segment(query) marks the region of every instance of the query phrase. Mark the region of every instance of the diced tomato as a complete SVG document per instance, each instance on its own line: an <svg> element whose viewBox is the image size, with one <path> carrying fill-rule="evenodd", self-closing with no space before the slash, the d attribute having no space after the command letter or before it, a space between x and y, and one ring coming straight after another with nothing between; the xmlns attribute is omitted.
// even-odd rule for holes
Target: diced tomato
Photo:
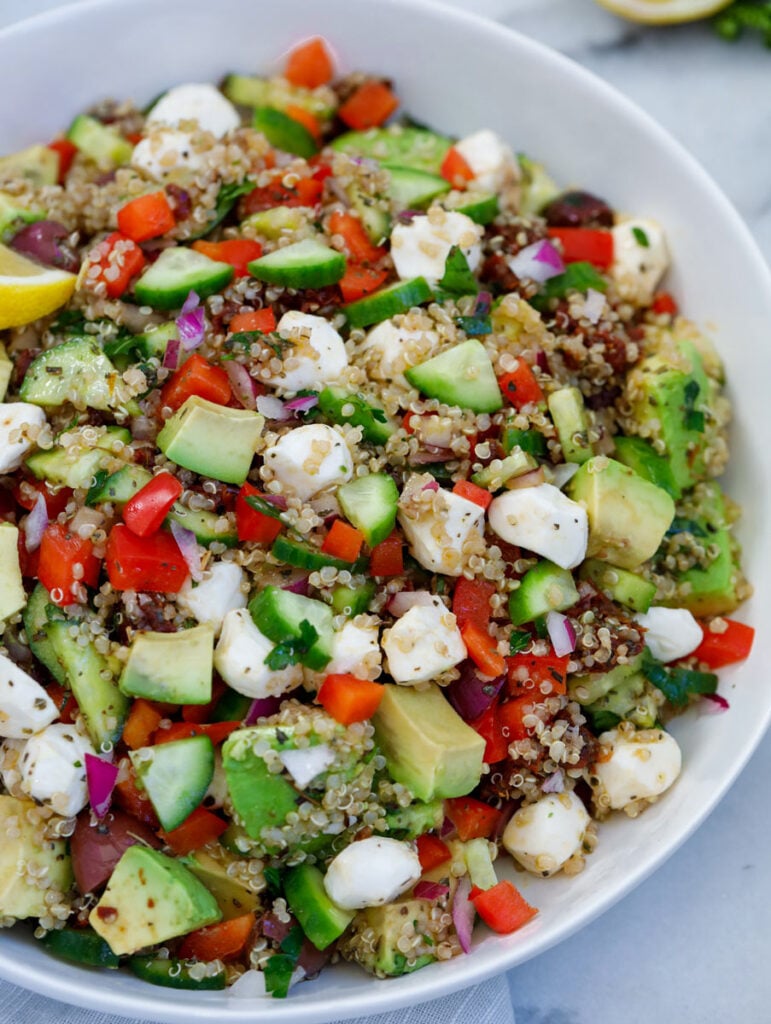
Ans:
<svg viewBox="0 0 771 1024"><path fill-rule="evenodd" d="M377 709L385 692L382 684L362 679L350 674L328 674L317 694L319 702L334 719L342 724L347 725L371 718Z"/></svg>
<svg viewBox="0 0 771 1024"><path fill-rule="evenodd" d="M654 297L651 307L652 311L657 315L668 314L672 316L676 316L679 310L677 302L669 292L659 292Z"/></svg>
<svg viewBox="0 0 771 1024"><path fill-rule="evenodd" d="M524 696L507 701L498 707L498 718L504 739L509 744L515 741L525 739L532 735L531 731L524 725L524 717L529 714L535 701L539 699L539 695Z"/></svg>
<svg viewBox="0 0 771 1024"><path fill-rule="evenodd" d="M445 800L445 807L446 813L457 830L459 838L464 842L476 838L488 838L493 832L500 819L501 811L469 796Z"/></svg>
<svg viewBox="0 0 771 1024"><path fill-rule="evenodd" d="M479 579L469 580L462 576L457 579L453 593L452 610L460 628L467 622L472 622L481 628L487 630L490 621L491 613L490 601L496 589L494 584L488 581Z"/></svg>
<svg viewBox="0 0 771 1024"><path fill-rule="evenodd" d="M398 532L394 531L383 541L372 549L370 559L370 574L375 577L391 577L400 575L404 572L403 555L404 540Z"/></svg>
<svg viewBox="0 0 771 1024"><path fill-rule="evenodd" d="M156 475L127 502L122 511L123 520L132 532L140 537L145 537L159 530L171 508L183 492L182 483L168 471Z"/></svg>
<svg viewBox="0 0 771 1024"><path fill-rule="evenodd" d="M122 206L117 213L117 223L120 232L135 242L145 241L162 236L175 227L176 221L165 192L160 191L139 196Z"/></svg>
<svg viewBox="0 0 771 1024"><path fill-rule="evenodd" d="M421 867L424 872L430 871L451 859L452 855L448 846L437 835L426 833L417 838L416 845Z"/></svg>
<svg viewBox="0 0 771 1024"><path fill-rule="evenodd" d="M188 817L183 823L173 830L161 833L167 843L177 855L181 856L200 848L217 839L227 828L227 824L222 818L199 805Z"/></svg>
<svg viewBox="0 0 771 1024"><path fill-rule="evenodd" d="M78 704L71 692L56 682L52 682L46 687L46 691L49 698L53 701L59 712L59 721L64 724L72 724L75 720L79 711Z"/></svg>
<svg viewBox="0 0 771 1024"><path fill-rule="evenodd" d="M489 888L475 893L472 901L480 916L490 928L501 934L509 934L521 927L537 914L538 910L528 903L514 885L506 879Z"/></svg>
<svg viewBox="0 0 771 1024"><path fill-rule="evenodd" d="M194 958L201 962L210 962L215 960L228 961L235 959L239 956L250 938L255 927L256 919L254 912L251 912L211 925L190 933L183 940L177 951L177 956L183 959Z"/></svg>
<svg viewBox="0 0 771 1024"><path fill-rule="evenodd" d="M498 383L503 397L515 408L520 409L531 403L539 403L544 401L544 394L530 366L523 358L519 358L515 369L505 374L499 378Z"/></svg>
<svg viewBox="0 0 771 1024"><path fill-rule="evenodd" d="M249 275L248 263L261 257L264 249L261 244L255 240L238 238L239 239L228 239L218 242L211 242L200 240L193 242L192 248L213 260L229 264L235 268L235 278Z"/></svg>
<svg viewBox="0 0 771 1024"><path fill-rule="evenodd" d="M58 605L66 605L74 602L73 587L77 583L96 588L98 583L101 561L93 554L94 546L91 540L70 531L69 526L56 523L50 523L43 534L39 551L38 578L50 593L52 602Z"/></svg>
<svg viewBox="0 0 771 1024"><path fill-rule="evenodd" d="M315 37L294 48L289 54L284 74L285 78L294 85L314 89L329 82L334 74L333 60L323 39L319 37Z"/></svg>
<svg viewBox="0 0 771 1024"><path fill-rule="evenodd" d="M323 182L333 174L332 167L327 163L322 161L318 154L308 161L310 166L314 168L312 178L319 182Z"/></svg>
<svg viewBox="0 0 771 1024"><path fill-rule="evenodd" d="M159 828L159 822L152 804L144 791L138 788L134 772L132 767L124 778L115 783L114 797L119 806L139 820L156 830Z"/></svg>
<svg viewBox="0 0 771 1024"><path fill-rule="evenodd" d="M454 493L477 505L486 510L492 502L493 496L490 491L478 486L471 481L461 480L456 482L452 489Z"/></svg>
<svg viewBox="0 0 771 1024"><path fill-rule="evenodd" d="M107 295L111 298L119 298L128 290L132 279L140 273L146 264L146 258L137 244L120 232L114 232L95 246L89 254L88 259L91 267L96 266L100 267L100 273L94 280L88 276L87 280L95 284L100 282L104 283ZM111 271L110 276L105 272ZM117 271L113 276L112 270Z"/></svg>
<svg viewBox="0 0 771 1024"><path fill-rule="evenodd" d="M208 736L214 746L224 741L232 732L241 727L241 722L195 723L184 721L173 723L167 728L158 729L153 736L154 746L166 743L201 735Z"/></svg>
<svg viewBox="0 0 771 1024"><path fill-rule="evenodd" d="M385 283L389 276L389 271L385 269L378 269L348 262L345 273L338 283L345 303L350 303L375 292Z"/></svg>
<svg viewBox="0 0 771 1024"><path fill-rule="evenodd" d="M493 703L479 718L470 723L474 730L485 739L486 745L483 759L485 763L490 764L503 760L507 757L509 742L503 734L502 727L498 714L497 704Z"/></svg>
<svg viewBox="0 0 771 1024"><path fill-rule="evenodd" d="M248 483L244 483L238 493L235 510L238 537L240 541L251 541L267 545L272 543L281 531L283 524L281 520L265 514L254 508L247 502L247 498L260 498L265 499L265 495L252 485Z"/></svg>
<svg viewBox="0 0 771 1024"><path fill-rule="evenodd" d="M369 80L360 86L338 109L338 116L348 127L357 130L365 130L383 124L399 106L399 100L385 83L377 80Z"/></svg>
<svg viewBox="0 0 771 1024"><path fill-rule="evenodd" d="M47 482L30 479L24 479L14 485L13 494L16 501L22 508L31 511L35 506L39 494L43 495L48 515L51 519L56 518L66 507L72 495L72 489L64 487L54 493L50 491Z"/></svg>
<svg viewBox="0 0 771 1024"><path fill-rule="evenodd" d="M369 237L360 219L349 213L344 213L337 211L329 217L329 232L333 235L340 235L344 242L346 252L356 263L371 263L376 262L384 256L386 250L375 245Z"/></svg>
<svg viewBox="0 0 771 1024"><path fill-rule="evenodd" d="M166 593L178 593L189 576L189 569L172 535L162 531L143 538L138 537L123 524L119 523L111 529L107 542L105 562L111 586L117 590L133 590Z"/></svg>
<svg viewBox="0 0 771 1024"><path fill-rule="evenodd" d="M475 176L473 170L457 148L453 146L448 151L441 165L440 174L446 180L455 188L464 189Z"/></svg>
<svg viewBox="0 0 771 1024"><path fill-rule="evenodd" d="M468 650L468 654L482 674L492 677L502 676L506 669L506 662L504 658L497 650L497 644L486 627L482 628L475 621L467 620L460 627L460 632Z"/></svg>
<svg viewBox="0 0 771 1024"><path fill-rule="evenodd" d="M727 625L725 631L721 633L713 632L707 627L703 629L703 639L700 645L691 655L707 665L712 669L717 669L746 659L751 652L755 633L754 628L736 620L724 619Z"/></svg>
<svg viewBox="0 0 771 1024"><path fill-rule="evenodd" d="M363 534L357 529L342 520L336 520L332 525L320 548L324 553L347 562L355 562L359 555L365 539Z"/></svg>
<svg viewBox="0 0 771 1024"><path fill-rule="evenodd" d="M162 715L153 705L150 701L138 697L133 702L130 712L124 726L122 737L123 741L129 749L135 750L150 744L151 738L162 719Z"/></svg>
<svg viewBox="0 0 771 1024"><path fill-rule="evenodd" d="M49 143L47 148L57 153L59 159L58 184L62 185L66 178L78 149L76 145L67 139L58 139Z"/></svg>
<svg viewBox="0 0 771 1024"><path fill-rule="evenodd" d="M614 259L614 242L612 232L606 229L595 229L579 227L550 227L547 234L552 238L558 239L562 244L563 259L566 263L581 262L588 262L600 269L605 270L610 267Z"/></svg>
<svg viewBox="0 0 771 1024"><path fill-rule="evenodd" d="M194 352L162 388L162 403L173 410L178 410L190 396L195 395L220 405L227 405L233 396L227 373L222 368L211 364L199 354Z"/></svg>
<svg viewBox="0 0 771 1024"><path fill-rule="evenodd" d="M232 334L245 332L258 331L262 333L270 333L276 329L276 317L272 308L267 307L256 311L236 314L231 320L228 326L228 331Z"/></svg>
<svg viewBox="0 0 771 1024"><path fill-rule="evenodd" d="M567 675L570 655L560 657L552 653L542 656L536 656L528 654L518 654L506 658L509 691L514 697L523 692L525 682L530 680L539 694L544 695L543 684L550 684L552 694L561 695L567 692Z"/></svg>
<svg viewBox="0 0 771 1024"><path fill-rule="evenodd" d="M307 177L301 178L291 186L283 185L283 171L269 184L255 189L243 198L244 215L249 215L279 206L286 206L295 207L300 206L311 207L320 201L323 190L323 182L313 177Z"/></svg>

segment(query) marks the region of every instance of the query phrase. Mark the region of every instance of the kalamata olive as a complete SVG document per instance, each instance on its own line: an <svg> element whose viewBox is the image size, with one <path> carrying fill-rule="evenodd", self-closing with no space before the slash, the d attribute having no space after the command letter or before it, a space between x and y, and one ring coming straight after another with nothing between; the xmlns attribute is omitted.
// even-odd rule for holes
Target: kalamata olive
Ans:
<svg viewBox="0 0 771 1024"><path fill-rule="evenodd" d="M78 817L76 827L70 841L70 849L75 880L81 893L98 890L108 880L115 866L127 848L140 841L158 849L162 845L151 829L145 824L117 808L113 808L102 822L92 825L90 810L85 810Z"/></svg>
<svg viewBox="0 0 771 1024"><path fill-rule="evenodd" d="M604 200L586 192L580 191L570 191L562 194L547 205L542 213L548 224L555 227L613 227L614 215L612 210Z"/></svg>
<svg viewBox="0 0 771 1024"><path fill-rule="evenodd" d="M71 272L77 272L81 263L69 245L63 241L70 234L65 226L55 221L42 220L23 227L9 242L10 247L19 253L47 266Z"/></svg>

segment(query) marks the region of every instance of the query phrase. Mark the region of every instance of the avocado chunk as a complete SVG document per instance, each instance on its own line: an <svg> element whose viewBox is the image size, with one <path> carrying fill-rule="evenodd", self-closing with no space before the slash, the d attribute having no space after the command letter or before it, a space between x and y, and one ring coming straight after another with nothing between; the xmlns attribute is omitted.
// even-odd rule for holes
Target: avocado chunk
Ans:
<svg viewBox="0 0 771 1024"><path fill-rule="evenodd" d="M182 860L185 866L202 882L215 898L222 914L223 920L229 920L259 908L259 895L247 886L246 879L238 876L238 869L231 866L244 863L221 846L216 846L216 854L212 854L212 847L198 850Z"/></svg>
<svg viewBox="0 0 771 1024"><path fill-rule="evenodd" d="M604 456L597 456L584 463L568 484L566 491L572 499L583 504L587 511L589 523L589 538L586 554L622 568L633 569L649 559L655 554L674 516L675 508L672 498L663 490L641 477L628 467Z"/></svg>
<svg viewBox="0 0 771 1024"><path fill-rule="evenodd" d="M371 973L379 977L392 977L410 973L436 960L435 950L439 942L450 940L450 926L442 926L430 916L435 905L428 901L405 897L392 903L365 909L356 914L349 933L339 946L341 955L347 960L354 961ZM419 936L419 944L406 955L399 950L399 941L404 935L413 942L415 936Z"/></svg>
<svg viewBox="0 0 771 1024"><path fill-rule="evenodd" d="M18 232L24 224L33 223L44 218L44 213L30 210L18 205L16 198L0 191L0 241L6 242Z"/></svg>
<svg viewBox="0 0 771 1024"><path fill-rule="evenodd" d="M589 437L589 422L582 394L577 387L565 387L552 392L547 399L548 408L555 426L566 462L582 464L592 457L593 452Z"/></svg>
<svg viewBox="0 0 771 1024"><path fill-rule="evenodd" d="M214 640L214 630L209 623L175 633L144 632L135 634L120 681L120 691L130 696L179 704L206 704L211 700Z"/></svg>
<svg viewBox="0 0 771 1024"><path fill-rule="evenodd" d="M710 474L705 457L719 435L723 425L717 405L718 384L707 375L701 356L692 341L682 341L667 352L660 351L643 359L628 375L626 395L632 409L632 416L640 428L640 433L660 442L664 448L676 485L684 491Z"/></svg>
<svg viewBox="0 0 771 1024"><path fill-rule="evenodd" d="M265 758L254 749L261 740L272 750L278 749L282 746L277 734L286 735L285 731L272 727L253 727L235 731L226 741L222 748L223 765L233 809L246 832L252 839L260 840L264 829L283 826L288 814L297 810L299 793L282 773L271 773Z"/></svg>
<svg viewBox="0 0 771 1024"><path fill-rule="evenodd" d="M89 917L90 924L118 956L132 954L142 949L220 921L223 916L214 897L198 879L179 861L140 845L135 845L127 849L115 868L105 891Z"/></svg>
<svg viewBox="0 0 771 1024"><path fill-rule="evenodd" d="M56 185L59 173L59 158L58 154L46 146L40 144L31 146L24 150L0 158L0 180L23 179L36 188L45 185Z"/></svg>
<svg viewBox="0 0 771 1024"><path fill-rule="evenodd" d="M260 414L246 410L226 408L194 395L188 398L178 411L166 422L157 439L158 446L171 461L194 472L226 483L243 484L250 469L257 442L262 432L264 419Z"/></svg>
<svg viewBox="0 0 771 1024"><path fill-rule="evenodd" d="M66 841L44 838L42 818L39 823L31 822L37 807L32 800L21 799L8 795L0 795L0 828L3 838L0 848L0 916L19 920L32 917L40 917L49 911L44 897L51 891L66 895L72 884L72 871ZM29 870L45 871L45 888L38 887L39 878L30 876Z"/></svg>
<svg viewBox="0 0 771 1024"><path fill-rule="evenodd" d="M427 802L437 798L447 798L467 795L477 784L481 776L485 743L481 736L463 721L447 701L438 686L431 684L425 689L386 684L381 704L373 717L376 741L387 761L389 771L393 778L404 785L419 799Z"/></svg>
<svg viewBox="0 0 771 1024"><path fill-rule="evenodd" d="M666 491L676 501L682 497L682 491L675 481L671 466L666 458L658 454L650 443L642 438L636 437L616 436L614 440L616 459L633 470L645 479Z"/></svg>
<svg viewBox="0 0 771 1024"><path fill-rule="evenodd" d="M20 567L18 546L19 534L18 528L4 521L0 526L0 620L4 620L24 608L26 603L26 596L23 585Z"/></svg>
<svg viewBox="0 0 771 1024"><path fill-rule="evenodd" d="M343 933L355 916L354 912L339 907L327 896L322 873L318 868L308 863L304 863L291 869L284 877L284 889L288 905L300 924L305 934L317 949L324 950Z"/></svg>

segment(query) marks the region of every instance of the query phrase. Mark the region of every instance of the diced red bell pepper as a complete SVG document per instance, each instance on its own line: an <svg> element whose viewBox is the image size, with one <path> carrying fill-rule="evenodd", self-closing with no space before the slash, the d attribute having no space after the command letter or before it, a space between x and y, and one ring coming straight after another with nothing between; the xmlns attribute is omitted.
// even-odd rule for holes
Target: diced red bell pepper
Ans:
<svg viewBox="0 0 771 1024"><path fill-rule="evenodd" d="M163 717L150 701L142 698L138 698L133 701L130 712L123 727L122 740L130 750L135 750L149 745L153 734L157 729Z"/></svg>
<svg viewBox="0 0 771 1024"><path fill-rule="evenodd" d="M249 940L255 927L256 921L255 913L251 911L245 914L211 925L190 933L183 940L177 951L177 956L183 959L195 959L204 963L216 960L229 961L238 958Z"/></svg>
<svg viewBox="0 0 771 1024"><path fill-rule="evenodd" d="M183 487L180 481L169 472L163 472L156 475L127 502L123 509L123 520L132 532L140 537L146 537L160 529L168 513L183 492Z"/></svg>
<svg viewBox="0 0 771 1024"><path fill-rule="evenodd" d="M467 619L460 627L461 636L468 650L468 654L482 674L495 678L502 675L506 670L506 662L504 658L497 650L497 645L495 640L490 634L487 627L482 628L475 622Z"/></svg>
<svg viewBox="0 0 771 1024"><path fill-rule="evenodd" d="M362 679L350 674L328 674L317 694L319 702L334 719L344 725L348 725L371 718L379 706L385 692L382 684Z"/></svg>
<svg viewBox="0 0 771 1024"><path fill-rule="evenodd" d="M384 285L389 276L389 271L385 269L378 269L348 262L345 273L338 283L344 303L353 302L376 291Z"/></svg>
<svg viewBox="0 0 771 1024"><path fill-rule="evenodd" d="M236 314L231 320L228 326L228 331L232 334L245 332L258 331L262 333L270 333L276 329L276 317L272 308L267 307L259 310Z"/></svg>
<svg viewBox="0 0 771 1024"><path fill-rule="evenodd" d="M506 879L486 890L481 890L473 894L474 907L488 926L500 934L509 934L523 926L538 913L538 910L528 903L514 885Z"/></svg>
<svg viewBox="0 0 771 1024"><path fill-rule="evenodd" d="M711 632L708 626L703 629L703 640L697 649L690 655L707 664L711 669L717 669L746 659L751 652L755 633L754 628L736 620L724 619L727 624L727 629L723 633Z"/></svg>
<svg viewBox="0 0 771 1024"><path fill-rule="evenodd" d="M250 541L268 545L274 541L283 527L281 520L265 514L254 508L247 502L246 498L265 498L264 494L251 484L245 482L239 490L235 509L237 530L239 541Z"/></svg>
<svg viewBox="0 0 771 1024"><path fill-rule="evenodd" d="M43 495L48 515L51 519L56 518L66 507L72 495L72 489L64 487L53 493L49 489L48 484L44 481L40 481L32 479L24 479L16 484L13 489L13 494L16 501L22 508L31 511L35 506L39 494Z"/></svg>
<svg viewBox="0 0 771 1024"><path fill-rule="evenodd" d="M279 206L302 207L311 207L316 205L320 200L323 190L323 182L313 177L307 177L301 178L291 186L283 185L283 171L269 184L255 189L242 199L244 215L246 216Z"/></svg>
<svg viewBox="0 0 771 1024"><path fill-rule="evenodd" d="M531 713L534 702L539 699L539 695L524 696L509 700L501 704L498 709L498 720L500 724L503 736L507 744L530 737L532 733L524 723L524 717Z"/></svg>
<svg viewBox="0 0 771 1024"><path fill-rule="evenodd" d="M519 358L515 369L501 376L498 381L499 386L504 399L514 407L520 409L531 403L539 403L544 401L544 394L530 366L523 358Z"/></svg>
<svg viewBox="0 0 771 1024"><path fill-rule="evenodd" d="M249 275L248 263L261 257L264 249L261 244L255 240L238 238L240 239L228 239L218 242L210 242L202 240L195 241L191 247L212 260L229 264L235 268L235 278Z"/></svg>
<svg viewBox="0 0 771 1024"><path fill-rule="evenodd" d="M321 549L324 553L347 562L355 562L359 555L365 540L364 536L359 530L342 520L335 520L322 544Z"/></svg>
<svg viewBox="0 0 771 1024"><path fill-rule="evenodd" d="M493 703L480 717L470 723L474 730L485 739L486 745L483 759L486 764L491 764L505 759L508 752L509 741L504 737L501 723L499 719L497 703Z"/></svg>
<svg viewBox="0 0 771 1024"><path fill-rule="evenodd" d="M667 292L660 292L655 295L650 309L657 315L667 314L672 316L676 316L678 312L678 304L671 294Z"/></svg>
<svg viewBox="0 0 771 1024"><path fill-rule="evenodd" d="M458 495L486 510L492 502L493 496L490 491L478 486L471 481L461 480L455 483L453 487L453 493Z"/></svg>
<svg viewBox="0 0 771 1024"><path fill-rule="evenodd" d="M91 540L70 531L69 526L56 523L50 523L43 534L39 551L38 578L50 593L52 602L58 605L66 605L74 602L73 587L77 583L92 587L97 587L101 561L93 554L94 546Z"/></svg>
<svg viewBox="0 0 771 1024"><path fill-rule="evenodd" d="M117 223L120 232L135 242L145 241L162 236L175 227L176 220L164 190L152 193L139 196L122 206L117 213Z"/></svg>
<svg viewBox="0 0 771 1024"><path fill-rule="evenodd" d="M344 242L346 252L355 263L374 263L383 257L386 251L384 248L376 246L369 237L360 219L349 213L336 211L329 217L329 234L341 236Z"/></svg>
<svg viewBox="0 0 771 1024"><path fill-rule="evenodd" d="M284 74L285 78L294 85L314 89L329 82L333 76L334 68L331 56L323 38L315 37L294 48L289 54Z"/></svg>
<svg viewBox="0 0 771 1024"><path fill-rule="evenodd" d="M212 744L216 746L227 738L232 732L241 727L241 722L195 723L184 721L173 723L167 728L157 730L153 736L153 744L157 745L202 735L208 736Z"/></svg>
<svg viewBox="0 0 771 1024"><path fill-rule="evenodd" d="M500 819L501 811L469 796L445 800L445 807L446 813L457 830L459 838L464 842L476 838L487 838L493 833Z"/></svg>
<svg viewBox="0 0 771 1024"><path fill-rule="evenodd" d="M614 243L613 236L610 230L596 229L577 227L550 227L547 234L552 238L558 239L562 244L563 259L566 263L581 262L588 262L602 270L607 270L614 261Z"/></svg>
<svg viewBox="0 0 771 1024"><path fill-rule="evenodd" d="M160 531L148 537L138 537L122 523L114 525L108 537L105 562L111 586L117 590L131 590L166 593L178 593L189 576L189 569L172 534Z"/></svg>
<svg viewBox="0 0 771 1024"><path fill-rule="evenodd" d="M338 109L338 116L350 128L357 130L365 130L383 124L399 106L399 100L385 83L377 80L369 80L360 86Z"/></svg>
<svg viewBox="0 0 771 1024"><path fill-rule="evenodd" d="M540 696L546 695L541 688L543 684L550 684L551 694L560 695L567 693L567 677L570 655L559 657L551 652L549 655L537 656L529 654L518 654L506 658L508 675L508 687L512 696L517 696L525 690L524 682L529 679Z"/></svg>
<svg viewBox="0 0 771 1024"><path fill-rule="evenodd" d="M61 185L64 183L78 149L76 145L67 139L56 139L48 144L47 148L57 153L59 160L59 165L57 182Z"/></svg>
<svg viewBox="0 0 771 1024"><path fill-rule="evenodd" d="M426 833L417 838L416 843L418 856L420 861L421 867L424 872L430 871L451 859L452 855L448 846L437 835Z"/></svg>
<svg viewBox="0 0 771 1024"><path fill-rule="evenodd" d="M71 692L56 682L46 685L46 691L49 698L53 701L59 712L58 721L64 724L72 724L76 719L79 709L77 702Z"/></svg>
<svg viewBox="0 0 771 1024"><path fill-rule="evenodd" d="M132 279L140 273L146 264L146 259L142 251L134 241L119 232L114 232L95 246L89 254L89 264L100 268L100 273L93 279L87 276L86 280L95 283L103 282L107 295L111 298L119 298L128 290Z"/></svg>
<svg viewBox="0 0 771 1024"><path fill-rule="evenodd" d="M370 574L375 577L391 577L401 575L404 571L403 554L404 540L398 532L394 531L383 541L372 549L370 559Z"/></svg>
<svg viewBox="0 0 771 1024"><path fill-rule="evenodd" d="M162 388L162 403L175 411L190 397L195 395L220 405L227 405L232 397L232 391L227 374L222 368L211 364L199 354L194 352L172 376Z"/></svg>
<svg viewBox="0 0 771 1024"><path fill-rule="evenodd" d="M487 629L491 618L491 610L490 601L496 589L494 584L488 581L479 579L469 580L462 576L457 579L453 593L452 610L461 629L466 622L472 622L483 629Z"/></svg>
<svg viewBox="0 0 771 1024"><path fill-rule="evenodd" d="M166 842L176 854L182 856L215 841L227 828L227 824L222 818L199 805L188 817L183 823L173 830L161 833ZM186 956L193 954L180 954Z"/></svg>
<svg viewBox="0 0 771 1024"><path fill-rule="evenodd" d="M160 826L156 813L146 793L138 787L133 769L132 767L125 777L116 782L114 793L114 797L117 804L140 821L157 830Z"/></svg>
<svg viewBox="0 0 771 1024"><path fill-rule="evenodd" d="M464 189L475 176L473 170L457 148L453 146L448 150L440 168L440 175L451 184L453 188Z"/></svg>

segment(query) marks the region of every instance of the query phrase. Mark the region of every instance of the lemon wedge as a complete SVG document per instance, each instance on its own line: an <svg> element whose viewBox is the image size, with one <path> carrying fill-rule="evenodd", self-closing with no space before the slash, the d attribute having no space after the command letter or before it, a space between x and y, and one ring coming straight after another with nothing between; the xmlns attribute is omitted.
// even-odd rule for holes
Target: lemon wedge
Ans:
<svg viewBox="0 0 771 1024"><path fill-rule="evenodd" d="M60 270L41 266L0 244L0 329L22 326L48 314L65 304L73 294L77 280L76 275Z"/></svg>
<svg viewBox="0 0 771 1024"><path fill-rule="evenodd" d="M639 23L659 25L670 24L692 21L711 16L729 5L733 0L596 0L604 7L616 14Z"/></svg>

